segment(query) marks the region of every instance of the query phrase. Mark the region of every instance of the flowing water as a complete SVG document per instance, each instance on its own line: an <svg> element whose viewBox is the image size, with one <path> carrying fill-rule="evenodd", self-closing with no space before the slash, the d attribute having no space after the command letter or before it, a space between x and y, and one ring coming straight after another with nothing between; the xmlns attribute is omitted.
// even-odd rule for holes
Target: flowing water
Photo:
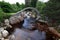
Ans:
<svg viewBox="0 0 60 40"><path fill-rule="evenodd" d="M15 37L15 40L45 40L45 32L40 32L37 30L29 32L24 30L22 30L18 28L16 28L14 33L13 33Z"/></svg>

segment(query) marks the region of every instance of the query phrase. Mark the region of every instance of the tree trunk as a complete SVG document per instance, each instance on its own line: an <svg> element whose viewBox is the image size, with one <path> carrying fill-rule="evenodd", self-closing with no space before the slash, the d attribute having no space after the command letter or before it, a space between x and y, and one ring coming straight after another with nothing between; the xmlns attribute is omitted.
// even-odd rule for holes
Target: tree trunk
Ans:
<svg viewBox="0 0 60 40"><path fill-rule="evenodd" d="M32 0L25 0L25 5L26 7L30 7L31 1Z"/></svg>
<svg viewBox="0 0 60 40"><path fill-rule="evenodd" d="M38 0L25 0L25 3L26 7L36 7L36 4Z"/></svg>

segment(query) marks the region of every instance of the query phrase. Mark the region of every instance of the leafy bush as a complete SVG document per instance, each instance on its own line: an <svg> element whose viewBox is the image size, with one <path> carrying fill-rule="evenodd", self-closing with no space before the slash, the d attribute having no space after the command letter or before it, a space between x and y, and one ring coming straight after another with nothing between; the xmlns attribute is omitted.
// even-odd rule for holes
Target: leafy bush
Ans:
<svg viewBox="0 0 60 40"><path fill-rule="evenodd" d="M3 12L1 8L0 9L0 22L1 22L5 21L3 20L8 18L12 15L8 15L8 14Z"/></svg>
<svg viewBox="0 0 60 40"><path fill-rule="evenodd" d="M3 2L0 2L0 6L5 13L12 12L13 10L10 3L5 2L1 1ZM2 4L3 4L3 5L2 6Z"/></svg>
<svg viewBox="0 0 60 40"><path fill-rule="evenodd" d="M4 20L5 13L3 12L1 8L0 9L0 22Z"/></svg>

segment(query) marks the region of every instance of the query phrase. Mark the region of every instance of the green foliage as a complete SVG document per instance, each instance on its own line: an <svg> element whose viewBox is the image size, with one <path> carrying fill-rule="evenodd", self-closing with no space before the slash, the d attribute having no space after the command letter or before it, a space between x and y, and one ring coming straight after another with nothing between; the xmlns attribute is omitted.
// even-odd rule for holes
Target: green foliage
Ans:
<svg viewBox="0 0 60 40"><path fill-rule="evenodd" d="M17 2L16 4L12 4L2 1L0 2L0 6L3 11L3 12L8 13L13 13L18 11L24 8L26 6L24 4L20 4ZM3 4L3 5L2 6L2 4Z"/></svg>
<svg viewBox="0 0 60 40"><path fill-rule="evenodd" d="M38 0L31 0L31 7L36 7L36 4Z"/></svg>
<svg viewBox="0 0 60 40"><path fill-rule="evenodd" d="M19 9L18 10L18 6L15 5L17 4L12 4L11 6L13 10L13 13L17 12Z"/></svg>
<svg viewBox="0 0 60 40"><path fill-rule="evenodd" d="M14 13L23 9L25 6L24 4L19 4L19 6L16 5L18 4L12 4L11 6L13 10L13 14Z"/></svg>
<svg viewBox="0 0 60 40"><path fill-rule="evenodd" d="M26 6L24 4L20 4L17 2L16 4L12 4L2 1L0 1L0 22L1 22L5 21L3 20L10 17L11 15L11 13L15 13L20 10L21 10Z"/></svg>
<svg viewBox="0 0 60 40"><path fill-rule="evenodd" d="M16 4L19 8L20 6L20 5L17 1Z"/></svg>
<svg viewBox="0 0 60 40"><path fill-rule="evenodd" d="M7 15L10 13L4 13L2 9L0 7L0 22L2 22L6 19L10 17L12 15Z"/></svg>
<svg viewBox="0 0 60 40"><path fill-rule="evenodd" d="M38 0L25 0L25 6L28 7L36 7L36 4Z"/></svg>
<svg viewBox="0 0 60 40"><path fill-rule="evenodd" d="M40 14L43 10L43 8L47 5L45 3L38 1L36 7L40 12Z"/></svg>
<svg viewBox="0 0 60 40"><path fill-rule="evenodd" d="M5 13L12 12L13 10L11 6L11 4L7 3L2 1L1 3L0 1L0 6ZM2 4L3 4L3 5L2 6Z"/></svg>
<svg viewBox="0 0 60 40"><path fill-rule="evenodd" d="M5 14L6 15L2 10L0 7L0 21L1 23L4 19Z"/></svg>
<svg viewBox="0 0 60 40"><path fill-rule="evenodd" d="M21 10L26 7L25 6L24 4L21 4L19 8L19 10Z"/></svg>
<svg viewBox="0 0 60 40"><path fill-rule="evenodd" d="M36 7L39 11L40 12L40 16L41 16L43 20L46 20L46 18L44 14L42 14L44 7L46 7L46 4L42 2L38 1L36 5Z"/></svg>
<svg viewBox="0 0 60 40"><path fill-rule="evenodd" d="M49 18L50 22L52 19L52 22L60 23L60 0L50 0L47 4L46 2L46 6L42 12L43 14L44 12L44 16L45 15Z"/></svg>

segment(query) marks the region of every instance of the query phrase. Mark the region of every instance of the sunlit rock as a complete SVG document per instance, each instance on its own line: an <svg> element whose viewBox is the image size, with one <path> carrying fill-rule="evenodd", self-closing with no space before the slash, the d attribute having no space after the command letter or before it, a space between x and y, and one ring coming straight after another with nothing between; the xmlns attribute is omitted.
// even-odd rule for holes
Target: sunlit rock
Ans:
<svg viewBox="0 0 60 40"><path fill-rule="evenodd" d="M7 32L9 31L6 30L2 31L2 33L3 37L7 37L9 33Z"/></svg>

